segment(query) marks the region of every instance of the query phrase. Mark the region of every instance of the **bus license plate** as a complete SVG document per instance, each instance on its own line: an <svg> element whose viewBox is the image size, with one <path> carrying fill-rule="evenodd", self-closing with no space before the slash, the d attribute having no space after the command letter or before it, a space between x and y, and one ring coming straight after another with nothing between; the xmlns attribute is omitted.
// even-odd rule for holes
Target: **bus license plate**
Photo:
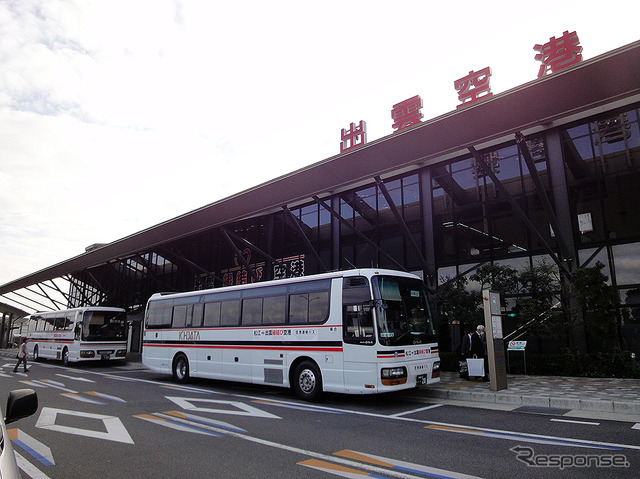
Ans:
<svg viewBox="0 0 640 479"><path fill-rule="evenodd" d="M110 358L110 354L102 354L101 356L101 360L109 360Z"/></svg>
<svg viewBox="0 0 640 479"><path fill-rule="evenodd" d="M428 375L424 374L426 375L421 375L417 376L417 385L424 385L428 383Z"/></svg>

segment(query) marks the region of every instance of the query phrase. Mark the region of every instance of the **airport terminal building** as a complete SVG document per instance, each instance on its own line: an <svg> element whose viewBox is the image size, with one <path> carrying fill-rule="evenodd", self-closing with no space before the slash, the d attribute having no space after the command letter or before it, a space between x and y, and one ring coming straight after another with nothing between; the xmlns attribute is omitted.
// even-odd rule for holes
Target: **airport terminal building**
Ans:
<svg viewBox="0 0 640 479"><path fill-rule="evenodd" d="M359 267L381 267L411 271L421 276L432 294L457 275L470 275L483 264L507 264L520 270L543 260L566 272L601 261L612 285L617 289L625 314L625 348L639 352L640 288L640 41L588 60L577 62L503 93L469 96L452 112L428 121L416 116L422 104L418 96L394 107L390 121L396 131L385 137L366 143L364 122L343 132L340 154L106 245L94 245L81 255L0 286L0 301L28 311L91 305L119 306L140 317L148 298L155 292L188 291ZM476 87L489 77L486 71L483 78L476 75ZM61 294L67 305L52 297ZM62 280L69 290L59 287Z"/></svg>

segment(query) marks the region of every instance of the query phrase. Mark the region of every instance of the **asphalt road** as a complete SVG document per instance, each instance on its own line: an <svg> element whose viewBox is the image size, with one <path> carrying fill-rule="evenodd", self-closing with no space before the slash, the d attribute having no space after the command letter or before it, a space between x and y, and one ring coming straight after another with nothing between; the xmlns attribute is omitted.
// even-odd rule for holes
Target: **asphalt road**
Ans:
<svg viewBox="0 0 640 479"><path fill-rule="evenodd" d="M56 362L31 363L29 374L12 374L13 361L1 358L0 389L5 394L12 389L30 387L38 392L40 408L36 415L9 425L24 478L203 478L307 478L352 477L536 478L540 477L635 478L640 464L640 431L632 423L593 419L572 420L543 411L515 412L465 407L401 395L363 396L328 395L321 404L303 403L287 390L215 381L195 381L185 387L172 383L169 378L140 368L94 365L77 365L67 368Z"/></svg>

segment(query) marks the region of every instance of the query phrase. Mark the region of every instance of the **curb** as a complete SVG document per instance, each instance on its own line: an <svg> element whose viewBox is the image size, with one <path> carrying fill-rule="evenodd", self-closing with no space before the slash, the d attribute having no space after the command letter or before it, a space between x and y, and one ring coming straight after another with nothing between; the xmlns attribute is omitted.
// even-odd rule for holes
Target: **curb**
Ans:
<svg viewBox="0 0 640 479"><path fill-rule="evenodd" d="M524 395L496 392L451 390L435 388L425 389L427 398L489 403L504 405L542 407L549 408L625 414L633 414L640 415L640 402L626 401L587 399L571 399L559 397L545 396Z"/></svg>

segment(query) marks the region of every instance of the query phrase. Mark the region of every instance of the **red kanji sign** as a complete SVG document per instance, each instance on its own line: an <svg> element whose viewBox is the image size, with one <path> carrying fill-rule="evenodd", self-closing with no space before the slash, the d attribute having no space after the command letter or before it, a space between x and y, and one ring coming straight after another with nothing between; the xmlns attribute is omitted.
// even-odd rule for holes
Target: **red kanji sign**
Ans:
<svg viewBox="0 0 640 479"><path fill-rule="evenodd" d="M461 108L477 101L488 97L492 95L490 88L490 82L491 70L489 66L477 72L470 71L468 75L455 81L454 86L458 93L458 98L462 103L456 107Z"/></svg>
<svg viewBox="0 0 640 479"><path fill-rule="evenodd" d="M340 153L362 145L366 143L366 122L360 120L358 127L352 122L348 130L342 129L341 132L341 138Z"/></svg>
<svg viewBox="0 0 640 479"><path fill-rule="evenodd" d="M575 31L570 33L566 30L560 38L551 37L549 42L543 45L536 44L533 49L541 53L535 55L535 59L542 62L538 74L538 78L543 77L549 69L553 73L562 69L576 64L582 61L582 46L579 45L579 40Z"/></svg>
<svg viewBox="0 0 640 479"><path fill-rule="evenodd" d="M418 95L394 105L390 115L394 121L392 127L397 131L399 131L413 125L420 123L423 115L420 111L423 105L422 100L419 95Z"/></svg>

